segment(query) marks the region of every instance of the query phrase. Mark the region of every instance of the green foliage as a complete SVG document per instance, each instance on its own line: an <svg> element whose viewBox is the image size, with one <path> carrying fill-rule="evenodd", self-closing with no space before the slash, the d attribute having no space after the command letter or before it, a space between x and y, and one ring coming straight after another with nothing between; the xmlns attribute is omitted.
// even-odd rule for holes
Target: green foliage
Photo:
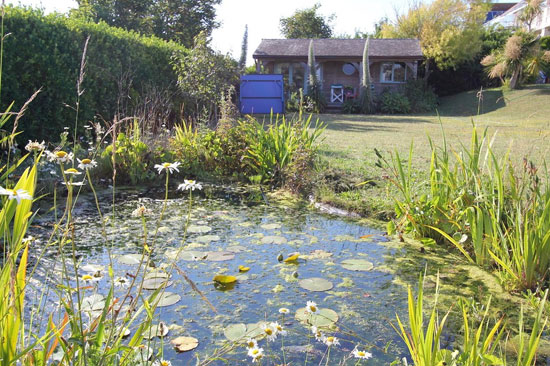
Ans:
<svg viewBox="0 0 550 366"><path fill-rule="evenodd" d="M205 123L217 120L220 97L231 85L236 85L239 73L236 62L228 56L221 55L210 48L206 34L202 33L195 38L195 46L188 52L180 52L174 55L172 60L172 64L177 75L178 85L182 93L189 102L186 106L186 113L191 119L200 123Z"/></svg>
<svg viewBox="0 0 550 366"><path fill-rule="evenodd" d="M431 140L432 156L429 171L429 194L417 196L411 180L412 145L408 163L395 154L390 165L381 158L378 166L387 166L392 183L402 192L402 197L396 200L395 210L397 218L393 226L398 232L409 232L419 238L432 238L441 243L445 242L456 248L469 260L481 266L499 268L502 279L510 287L524 290L548 287L547 273L550 263L550 187L547 183L550 177L546 166L542 169L542 178L538 173L538 169L525 159L522 169L517 169L506 154L500 161L493 153L486 131L480 137L474 125L470 147L463 146L460 151L449 152L445 139L442 147L436 147Z"/></svg>
<svg viewBox="0 0 550 366"><path fill-rule="evenodd" d="M361 113L361 104L355 100L353 99L347 99L342 105L342 113L349 114L356 114Z"/></svg>
<svg viewBox="0 0 550 366"><path fill-rule="evenodd" d="M550 36L540 37L540 43L541 49L546 51L550 51Z"/></svg>
<svg viewBox="0 0 550 366"><path fill-rule="evenodd" d="M437 107L438 98L431 87L427 85L424 80L414 80L412 79L407 81L404 88L404 93L410 103L410 109L412 113L433 112Z"/></svg>
<svg viewBox="0 0 550 366"><path fill-rule="evenodd" d="M420 276L416 301L410 286L408 290L408 308L409 326L407 330L404 322L396 315L398 327L393 327L406 344L413 362L414 366L480 366L507 365L506 358L503 356L506 330L503 318L495 319L491 316L490 298L482 314L472 314L476 309L475 304L464 299L459 299L459 306L462 317L462 338L454 344L455 352L441 347L444 332L443 331L451 310L440 318L437 312L439 287L436 285L435 301L429 313L427 325L424 320L423 288L425 280ZM524 334L525 325L522 308L520 313L519 326L519 341L517 352L517 366L533 366L536 362L536 354L542 334L546 326L546 320L542 319L548 292L546 292L538 307L538 311L533 322L531 334Z"/></svg>
<svg viewBox="0 0 550 366"><path fill-rule="evenodd" d="M379 97L380 109L382 113L393 114L405 114L411 112L411 105L407 97L402 92L385 89Z"/></svg>
<svg viewBox="0 0 550 366"><path fill-rule="evenodd" d="M142 0L128 0L124 1L110 0L78 0L79 8L72 11L72 16L91 20L96 23L102 21L112 26L135 31L145 35L153 35L163 39L177 42L189 48L193 46L195 37L202 32L210 35L213 29L217 28L220 24L216 21L215 6L220 4L221 0L160 0L156 1Z"/></svg>
<svg viewBox="0 0 550 366"><path fill-rule="evenodd" d="M296 10L294 14L288 17L282 17L280 20L280 29L282 34L288 39L299 38L331 38L333 33L332 27L330 23L334 19L334 14L326 18L317 13L321 5L317 2L313 7L304 9Z"/></svg>
<svg viewBox="0 0 550 366"><path fill-rule="evenodd" d="M11 34L5 39L4 60L4 76L2 92L2 109L13 102L18 110L26 99L42 86L42 91L20 122L23 133L20 140L25 141L30 138L45 139L59 135L65 126L74 122L75 116L74 106L77 96L75 82L78 78L85 39L90 36L87 57L86 75L82 86L83 92L80 103L80 120L89 121L97 117L109 121L117 112L124 111L131 115L149 89L163 90L172 88L176 77L169 63L170 57L175 51L186 52L181 46L152 37L144 37L132 32L110 27L104 23L94 24L81 19L70 19L58 14L44 16L40 11L11 7L7 7L4 19L5 30ZM172 99L172 115L179 114L181 101L173 94Z"/></svg>
<svg viewBox="0 0 550 366"><path fill-rule="evenodd" d="M430 62L434 62L439 69L453 68L465 61L473 60L481 49L481 37L484 30L483 25L488 8L487 4L480 0L473 1L463 0L437 0L430 3L416 2L411 6L406 14L398 15L394 23L386 23L382 25L381 35L386 38L419 38L424 55Z"/></svg>

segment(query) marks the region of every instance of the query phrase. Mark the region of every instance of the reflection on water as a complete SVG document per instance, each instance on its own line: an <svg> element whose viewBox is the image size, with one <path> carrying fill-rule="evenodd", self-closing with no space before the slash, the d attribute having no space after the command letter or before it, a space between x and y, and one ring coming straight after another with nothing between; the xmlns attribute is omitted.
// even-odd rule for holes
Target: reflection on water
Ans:
<svg viewBox="0 0 550 366"><path fill-rule="evenodd" d="M295 365L304 363L304 347L310 342L305 335L308 331L295 317L296 310L305 306L307 301L315 301L321 309L331 309L338 315L337 328L330 333L340 339L341 345L331 350L331 360L339 360L348 355L358 343L374 355L370 365L388 364L404 354L403 345L390 324L396 313L404 314L406 310L406 294L403 288L392 283L392 275L376 269L393 251L381 243L386 239L377 231L345 219L321 215L304 207L287 206L273 202L265 203L261 195L241 192L237 189L215 189L207 186L206 192L194 197L190 218L189 233L185 239L184 234L189 202L184 195L169 198L164 218L157 230L156 223L163 207L162 194L156 191L140 192L131 190L121 191L115 206L114 218L110 207L104 207L108 220L108 245L104 240L92 197L82 196L80 209L76 211L76 243L79 249L82 271L106 272L111 246L115 276L127 277L136 270L143 246L143 230L140 218L132 217L131 212L141 203L153 212L147 218L148 242L152 250L152 262L157 271L174 261L216 309L217 313L194 291L180 273L174 270L165 290L182 298L172 305L156 309L158 318L168 325L169 332L164 341L164 358L169 359L173 366L194 364L197 352L202 358L227 342L223 330L235 323L249 324L264 321L282 321L278 308L285 307L291 310L283 323L289 333L285 338L286 362ZM41 281L34 281L34 289L39 290L41 284L47 283L50 289L59 281L56 248L52 248L37 272ZM176 353L168 341L179 336L192 336L199 340L199 347L190 352ZM326 346L313 340L308 363L317 364L326 350ZM264 339L259 342L268 356L282 356L280 338L268 345ZM237 276L237 283L222 288L213 284L212 277L219 274ZM230 365L249 363L244 346L227 356ZM108 276L104 275L85 295L107 294ZM58 296L51 290L47 293L45 313L56 313ZM43 234L40 227L47 227L52 219L49 213L37 219L33 235ZM298 260L287 263L278 261L280 253L284 259L294 252L300 252ZM299 282L311 278L320 278L326 281L311 281L313 288L305 289ZM153 289L165 280L151 276L148 287ZM374 269L365 271L361 264L370 262L374 265ZM159 350L161 339L155 338L152 347ZM239 265L251 268L248 272L239 273ZM116 288L116 296L123 296L125 288ZM342 262L351 259L363 261L348 262L345 269ZM29 301L36 301L38 297L31 294ZM320 283L323 291L313 291ZM101 202L108 202L108 191ZM283 364L277 357L273 364Z"/></svg>

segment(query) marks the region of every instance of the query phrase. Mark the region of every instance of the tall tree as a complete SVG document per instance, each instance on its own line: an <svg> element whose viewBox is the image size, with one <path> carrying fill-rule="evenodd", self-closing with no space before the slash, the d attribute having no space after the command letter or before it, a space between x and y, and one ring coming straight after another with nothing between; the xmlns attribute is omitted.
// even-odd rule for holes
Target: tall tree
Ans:
<svg viewBox="0 0 550 366"><path fill-rule="evenodd" d="M287 38L330 38L333 33L332 25L330 24L334 18L334 14L327 17L322 16L317 12L321 5L318 3L310 8L296 10L292 16L280 18L280 32Z"/></svg>
<svg viewBox="0 0 550 366"><path fill-rule="evenodd" d="M239 71L242 73L246 67L247 54L248 48L248 25L245 25L245 29L242 41L241 52L240 58L238 63Z"/></svg>
<svg viewBox="0 0 550 366"><path fill-rule="evenodd" d="M79 5L78 10L72 14L78 16L84 16L96 22L103 21L110 25L136 31L148 35L155 35L161 38L178 42L189 48L193 47L195 37L203 31L208 37L214 29L220 25L216 20L215 7L222 0L77 0Z"/></svg>
<svg viewBox="0 0 550 366"><path fill-rule="evenodd" d="M518 21L524 24L528 32L530 32L533 22L537 17L543 13L542 5L545 0L525 0L525 6L521 12L518 17Z"/></svg>
<svg viewBox="0 0 550 366"><path fill-rule="evenodd" d="M416 3L404 14L398 15L394 22L382 24L381 35L386 38L419 38L426 61L426 79L429 75L429 68L431 63L435 63L438 68L442 70L453 68L466 61L471 61L480 52L482 44L483 25L488 7L487 3L482 0L435 0L430 3Z"/></svg>

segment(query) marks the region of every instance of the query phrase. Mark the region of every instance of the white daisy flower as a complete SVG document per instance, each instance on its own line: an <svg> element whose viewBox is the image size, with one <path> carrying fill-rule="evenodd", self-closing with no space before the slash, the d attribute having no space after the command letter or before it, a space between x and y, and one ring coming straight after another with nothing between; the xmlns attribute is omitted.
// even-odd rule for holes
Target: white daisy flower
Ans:
<svg viewBox="0 0 550 366"><path fill-rule="evenodd" d="M156 360L153 364L153 366L172 366L171 361L166 360L162 359L158 360Z"/></svg>
<svg viewBox="0 0 550 366"><path fill-rule="evenodd" d="M277 322L272 322L270 325L275 331L277 335L280 334L283 336L285 336L287 335L287 331Z"/></svg>
<svg viewBox="0 0 550 366"><path fill-rule="evenodd" d="M77 159L79 163L78 167L83 170L86 170L91 169L97 166L97 162L94 160L88 159L87 158L80 160L81 159Z"/></svg>
<svg viewBox="0 0 550 366"><path fill-rule="evenodd" d="M308 313L313 314L318 312L318 308L316 303L312 301L307 301L306 306L306 310Z"/></svg>
<svg viewBox="0 0 550 366"><path fill-rule="evenodd" d="M276 340L277 337L277 333L275 329L270 326L272 325L265 325L263 329L264 333L267 337L268 342L269 341L273 341Z"/></svg>
<svg viewBox="0 0 550 366"><path fill-rule="evenodd" d="M248 354L249 357L251 357L253 362L256 362L260 360L263 356L263 348L260 348L257 347L249 349Z"/></svg>
<svg viewBox="0 0 550 366"><path fill-rule="evenodd" d="M4 195L8 196L8 200L12 200L15 199L19 205L19 203L23 200L32 200L32 196L25 190L21 189L13 190L15 189L8 189L1 187L0 188L0 195Z"/></svg>
<svg viewBox="0 0 550 366"><path fill-rule="evenodd" d="M32 142L34 141L29 140L28 144L25 147L26 150L30 152L33 151L40 151L45 149L45 141L43 141L40 143L37 141Z"/></svg>
<svg viewBox="0 0 550 366"><path fill-rule="evenodd" d="M179 171L178 167L182 164L180 162L170 163L166 162L162 164L158 164L154 165L154 168L157 169L159 174L161 174L163 170L165 170L170 173L173 173L174 169L176 172L180 172Z"/></svg>
<svg viewBox="0 0 550 366"><path fill-rule="evenodd" d="M71 162L73 159L73 153L68 153L62 150L54 152L49 152L51 151L45 150L47 157L50 162L56 162L62 164Z"/></svg>
<svg viewBox="0 0 550 366"><path fill-rule="evenodd" d="M322 342L324 338L324 335L316 326L312 326L311 329L311 331L314 336L316 340Z"/></svg>
<svg viewBox="0 0 550 366"><path fill-rule="evenodd" d="M279 309L279 313L282 314L286 314L290 313L290 310L287 308L286 308L283 307Z"/></svg>
<svg viewBox="0 0 550 366"><path fill-rule="evenodd" d="M361 351L356 348L352 351L353 356L356 358L363 359L367 359L372 358L372 354L366 351Z"/></svg>
<svg viewBox="0 0 550 366"><path fill-rule="evenodd" d="M258 346L256 339L252 338L248 338L246 341L246 347L249 349L257 348Z"/></svg>
<svg viewBox="0 0 550 366"><path fill-rule="evenodd" d="M194 180L184 180L184 183L183 183L178 186L178 190L182 190L182 191L186 190L190 190L194 191L195 189L200 190L202 190L202 185Z"/></svg>
<svg viewBox="0 0 550 366"><path fill-rule="evenodd" d="M81 182L62 182L63 185L72 186L82 186L86 183L83 181L79 181Z"/></svg>
<svg viewBox="0 0 550 366"><path fill-rule="evenodd" d="M131 215L134 217L141 217L146 215L150 213L151 211L145 207L146 206L141 205L134 210Z"/></svg>
<svg viewBox="0 0 550 366"><path fill-rule="evenodd" d="M78 169L72 168L68 168L70 169L65 170L65 174L72 175L79 175L82 173L77 170Z"/></svg>
<svg viewBox="0 0 550 366"><path fill-rule="evenodd" d="M114 283L115 287L125 288L129 286L130 282L126 277L117 277L114 279Z"/></svg>
<svg viewBox="0 0 550 366"><path fill-rule="evenodd" d="M331 346L335 345L339 345L340 344L339 339L333 336L328 336L330 337L323 337L322 341L323 341L324 344L330 347Z"/></svg>

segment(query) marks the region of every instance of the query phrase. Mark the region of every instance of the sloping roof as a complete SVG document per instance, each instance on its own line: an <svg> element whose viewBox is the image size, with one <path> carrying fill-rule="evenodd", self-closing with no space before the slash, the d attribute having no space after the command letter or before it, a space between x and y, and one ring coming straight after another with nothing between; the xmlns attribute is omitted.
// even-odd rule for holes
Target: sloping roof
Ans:
<svg viewBox="0 0 550 366"><path fill-rule="evenodd" d="M369 46L369 57L382 57L397 58L401 57L412 58L423 58L419 40L415 39L371 39ZM253 55L254 58L271 57L307 57L309 47L310 39L263 39ZM313 39L315 56L319 58L344 57L362 57L366 39Z"/></svg>

